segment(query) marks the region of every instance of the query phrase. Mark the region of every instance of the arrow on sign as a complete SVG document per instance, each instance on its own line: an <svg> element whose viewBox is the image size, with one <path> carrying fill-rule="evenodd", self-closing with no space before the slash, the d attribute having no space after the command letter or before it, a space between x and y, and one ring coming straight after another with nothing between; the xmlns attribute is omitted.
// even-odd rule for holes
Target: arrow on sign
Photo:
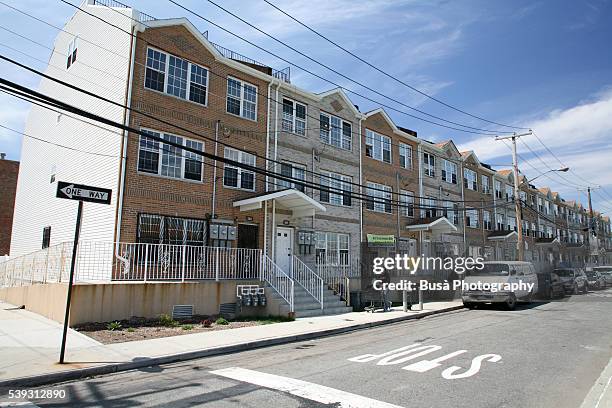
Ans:
<svg viewBox="0 0 612 408"><path fill-rule="evenodd" d="M60 190L69 198L77 197L82 198L89 198L104 201L108 199L108 193L105 192L89 190L85 189L75 188L74 185L68 185Z"/></svg>
<svg viewBox="0 0 612 408"><path fill-rule="evenodd" d="M62 182L58 182L57 197L61 198L109 204L112 190L71 183Z"/></svg>

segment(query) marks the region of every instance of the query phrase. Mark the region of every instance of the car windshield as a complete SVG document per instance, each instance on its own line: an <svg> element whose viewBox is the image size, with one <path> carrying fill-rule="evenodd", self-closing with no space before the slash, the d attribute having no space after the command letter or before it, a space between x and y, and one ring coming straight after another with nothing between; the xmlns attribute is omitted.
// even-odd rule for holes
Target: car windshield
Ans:
<svg viewBox="0 0 612 408"><path fill-rule="evenodd" d="M572 277L573 275L573 271L570 269L558 269L554 271L559 277Z"/></svg>
<svg viewBox="0 0 612 408"><path fill-rule="evenodd" d="M489 264L485 263L482 270L475 269L475 268L470 271L470 275L483 276L508 276L509 274L510 266L507 264Z"/></svg>

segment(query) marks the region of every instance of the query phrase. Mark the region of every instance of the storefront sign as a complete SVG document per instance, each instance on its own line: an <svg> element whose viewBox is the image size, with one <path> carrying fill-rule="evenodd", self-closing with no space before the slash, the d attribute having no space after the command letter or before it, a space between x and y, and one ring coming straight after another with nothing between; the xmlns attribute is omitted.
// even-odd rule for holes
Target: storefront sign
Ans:
<svg viewBox="0 0 612 408"><path fill-rule="evenodd" d="M371 234L367 234L367 241L369 245L374 246L394 246L395 244L395 237L392 235L383 235Z"/></svg>

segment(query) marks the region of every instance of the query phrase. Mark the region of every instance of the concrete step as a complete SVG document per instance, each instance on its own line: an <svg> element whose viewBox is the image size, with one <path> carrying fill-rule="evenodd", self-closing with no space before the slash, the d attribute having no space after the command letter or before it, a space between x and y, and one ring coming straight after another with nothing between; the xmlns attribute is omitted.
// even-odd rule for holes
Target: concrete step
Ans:
<svg viewBox="0 0 612 408"><path fill-rule="evenodd" d="M348 313L353 311L351 307L342 306L340 307L329 308L331 309L326 308L322 310L320 309L312 310L296 311L296 317L300 318L303 317L321 316L326 315L332 315L339 314Z"/></svg>

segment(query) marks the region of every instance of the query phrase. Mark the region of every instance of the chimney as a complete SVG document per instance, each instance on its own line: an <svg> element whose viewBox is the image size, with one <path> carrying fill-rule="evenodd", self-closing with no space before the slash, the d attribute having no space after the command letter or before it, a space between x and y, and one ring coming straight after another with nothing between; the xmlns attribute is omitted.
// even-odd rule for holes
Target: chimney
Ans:
<svg viewBox="0 0 612 408"><path fill-rule="evenodd" d="M6 156L6 153L0 153L0 160L5 160Z"/></svg>

